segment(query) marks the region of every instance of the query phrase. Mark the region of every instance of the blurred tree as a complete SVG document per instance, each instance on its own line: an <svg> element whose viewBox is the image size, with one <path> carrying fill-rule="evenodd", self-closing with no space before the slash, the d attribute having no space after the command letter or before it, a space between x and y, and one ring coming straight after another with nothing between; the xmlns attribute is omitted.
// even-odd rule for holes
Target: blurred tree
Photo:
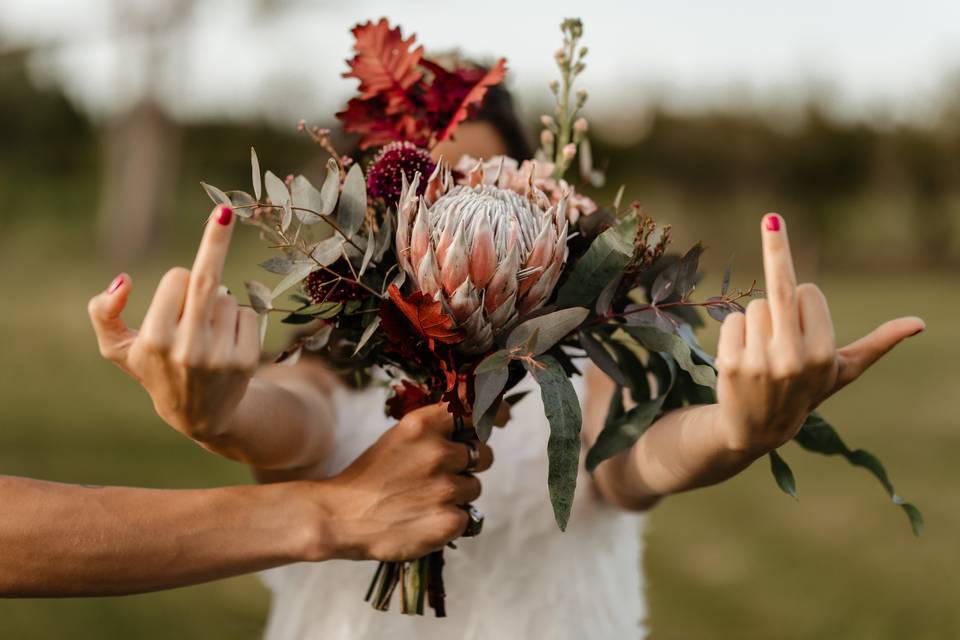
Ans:
<svg viewBox="0 0 960 640"><path fill-rule="evenodd" d="M113 260L126 263L146 255L160 234L163 215L170 211L181 150L181 127L165 113L156 94L161 78L176 77L169 73L171 47L168 40L189 18L194 0L173 0L163 3L116 0L113 4L117 38L115 46L122 50L131 34L139 34L144 48L142 57L128 53L115 56L121 66L114 75L116 81L135 85L138 92L130 108L115 114L107 124L103 137L104 166L99 230L104 251Z"/></svg>

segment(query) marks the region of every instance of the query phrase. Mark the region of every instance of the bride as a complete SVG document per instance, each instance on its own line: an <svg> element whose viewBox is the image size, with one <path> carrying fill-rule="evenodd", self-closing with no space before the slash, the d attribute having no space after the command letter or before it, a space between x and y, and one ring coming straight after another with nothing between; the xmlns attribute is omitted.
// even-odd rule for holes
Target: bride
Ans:
<svg viewBox="0 0 960 640"><path fill-rule="evenodd" d="M551 639L634 638L645 636L641 554L642 514L664 496L724 481L794 436L809 411L852 380L903 339L924 330L918 318L894 319L848 347L837 349L826 299L815 285L796 283L784 219L774 213L763 217L761 228L768 300L753 300L744 314L731 314L723 324L718 349L718 405L686 407L662 415L631 449L602 464L591 477L583 469L567 532L558 532L545 488L547 426L538 393L531 393L513 407L509 427L496 430L490 442L498 458L475 505L486 514L486 528L479 537L462 540L446 556L447 619L378 613L361 600L374 571L374 564L345 559L275 568L262 574L275 596L265 636L271 640L385 638ZM245 310L221 287L203 331L171 326L170 348L149 358L130 359L143 335L126 329L119 317L132 285L126 278L120 288L100 295L117 297L114 317L94 319L101 348L146 388L159 415L168 423L215 453L250 464L260 483L326 477L342 471L391 426L383 411L386 389L378 383L355 389L339 380L318 359L305 357L293 366L234 367L203 356L214 346L248 351L258 347ZM456 142L441 143L436 152L453 161L463 155L528 157L507 93L499 88L490 92L477 118L459 128ZM193 273L174 269L159 284L152 306L175 320L192 307L191 296L216 290L219 280L195 266ZM602 426L613 384L594 368L575 380L584 408L584 451L589 448ZM216 211L197 261L212 246L224 256L234 222L228 210Z"/></svg>

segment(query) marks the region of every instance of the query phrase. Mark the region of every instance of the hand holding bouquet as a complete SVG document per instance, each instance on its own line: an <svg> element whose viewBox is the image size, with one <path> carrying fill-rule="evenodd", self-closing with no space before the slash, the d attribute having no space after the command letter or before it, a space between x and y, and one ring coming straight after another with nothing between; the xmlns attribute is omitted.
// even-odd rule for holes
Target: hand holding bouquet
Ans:
<svg viewBox="0 0 960 640"><path fill-rule="evenodd" d="M736 313L724 326L720 362L721 428L732 446L754 447L756 455L768 454L779 487L794 495L794 476L775 448L792 438L809 450L840 455L875 474L918 531L923 523L917 510L896 496L879 461L862 450L850 450L819 415L778 425L764 416L732 415L752 388L781 395L782 416L805 415L832 392L857 376L898 334L893 330L836 352L830 335L803 335L798 318L827 312L819 292L796 287L781 218L772 215L765 241L771 302L757 301L743 317L744 301L764 293L755 287L732 288L728 269L719 296L693 301L702 247L698 244L681 256L667 255L670 227L659 227L635 204L622 203L623 190L604 207L579 190L602 185L603 175L593 168L587 121L580 113L588 94L573 90L587 54L579 20L563 21L563 44L555 56L561 78L549 85L557 101L554 115L542 117L541 147L531 162L510 158L462 159L453 166L430 154L438 143L448 139L506 73L503 59L487 70L459 63L451 68L425 58L422 50L384 20L355 27L355 53L348 75L360 81L359 93L339 116L369 155L358 162L335 151L326 130L300 125L330 157L320 189L298 174L283 180L268 171L264 176L253 151L253 194L204 185L214 202L228 204L279 253L261 266L283 278L272 289L255 281L246 284L263 333L271 313L284 313L283 322L316 328L278 358L293 363L303 350L321 351L334 368L364 376L377 367L396 382L387 409L395 418L426 404L443 401L465 431L468 420L485 441L504 396L529 373L539 385L549 429L547 486L559 528L567 527L581 458L581 409L570 378L587 358L617 383L605 425L586 457L588 470L632 446L662 413L682 406L714 403L718 368L694 337L702 308L718 321ZM442 551L412 563L382 563L368 595L384 610L399 584L404 613L423 613L425 599L443 615ZM831 367L832 386L812 390L799 384L817 367ZM775 361L794 368L774 371L761 356L772 343L791 354ZM293 310L274 303L294 286ZM567 177L576 164L581 187ZM759 444L755 436L765 428L771 436Z"/></svg>

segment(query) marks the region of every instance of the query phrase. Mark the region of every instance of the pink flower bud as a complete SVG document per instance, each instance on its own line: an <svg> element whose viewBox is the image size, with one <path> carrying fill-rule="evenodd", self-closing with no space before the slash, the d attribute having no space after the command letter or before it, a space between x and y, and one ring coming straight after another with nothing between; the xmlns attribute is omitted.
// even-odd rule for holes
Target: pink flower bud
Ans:
<svg viewBox="0 0 960 640"><path fill-rule="evenodd" d="M569 161L575 157L576 153L576 145L573 143L568 143L563 147L562 154L564 160Z"/></svg>
<svg viewBox="0 0 960 640"><path fill-rule="evenodd" d="M588 123L585 117L579 117L573 124L573 130L578 133L586 133L588 129Z"/></svg>
<svg viewBox="0 0 960 640"><path fill-rule="evenodd" d="M549 128L553 128L555 125L555 121L551 116L547 115L540 115L540 121L543 126Z"/></svg>
<svg viewBox="0 0 960 640"><path fill-rule="evenodd" d="M548 147L552 146L554 142L555 138L554 134L548 129L543 129L540 134L540 140L542 145Z"/></svg>

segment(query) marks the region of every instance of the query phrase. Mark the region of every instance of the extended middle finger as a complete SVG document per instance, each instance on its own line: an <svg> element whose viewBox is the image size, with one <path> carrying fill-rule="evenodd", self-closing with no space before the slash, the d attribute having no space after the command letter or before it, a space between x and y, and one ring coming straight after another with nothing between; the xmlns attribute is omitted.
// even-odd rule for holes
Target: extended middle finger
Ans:
<svg viewBox="0 0 960 640"><path fill-rule="evenodd" d="M191 331L195 331L209 326L232 233L234 215L229 206L218 206L213 211L207 223L191 272L186 301L183 314L183 321Z"/></svg>
<svg viewBox="0 0 960 640"><path fill-rule="evenodd" d="M765 281L770 308L774 340L799 341L800 333L796 291L797 283L785 222L782 217L775 213L765 215L762 224L762 235Z"/></svg>

